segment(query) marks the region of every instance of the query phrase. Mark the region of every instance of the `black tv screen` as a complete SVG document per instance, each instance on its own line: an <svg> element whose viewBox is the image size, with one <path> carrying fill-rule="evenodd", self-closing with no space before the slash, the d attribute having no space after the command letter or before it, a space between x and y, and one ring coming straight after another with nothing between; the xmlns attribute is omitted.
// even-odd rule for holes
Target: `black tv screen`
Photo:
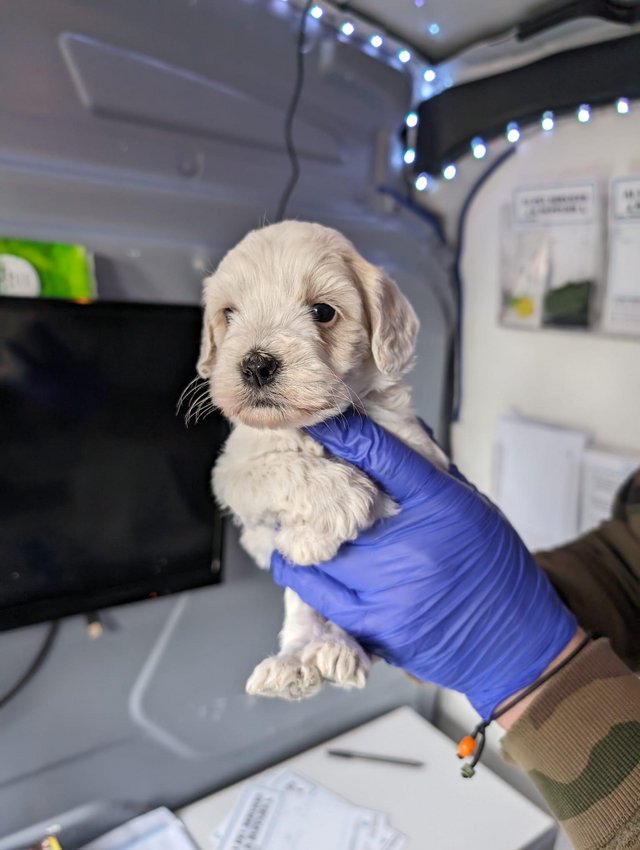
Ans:
<svg viewBox="0 0 640 850"><path fill-rule="evenodd" d="M86 304L49 300L0 297L0 626L1 630L220 581L221 521L210 490L211 467L227 432L225 421L215 412L186 427L183 411L176 413L177 400L194 375L200 336L201 311L194 307L95 302Z"/></svg>

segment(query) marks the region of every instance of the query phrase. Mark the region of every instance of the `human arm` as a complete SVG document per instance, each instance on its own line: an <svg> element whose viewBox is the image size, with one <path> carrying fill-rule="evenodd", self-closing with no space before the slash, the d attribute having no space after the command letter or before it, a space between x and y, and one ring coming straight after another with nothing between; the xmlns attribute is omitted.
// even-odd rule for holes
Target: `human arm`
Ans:
<svg viewBox="0 0 640 850"><path fill-rule="evenodd" d="M303 570L286 564L276 553L271 564L277 582L290 586L315 608L356 636L366 647L421 678L465 692L484 718L488 717L493 709L533 681L559 658L576 635L576 624L511 527L492 504L466 483L437 470L370 421L349 415L344 422L333 421L310 430L332 453L350 461L374 478L401 505L399 515L385 520L343 548L331 562ZM558 684L567 683L566 704L580 714L580 703L571 689L573 670L581 670L589 681L599 674L589 666L593 646L586 649L532 699L506 737L506 755L527 770L527 759L559 754L564 768L581 772L586 754L596 747L581 723L582 739L567 736L562 723L547 724L542 732L523 733L536 705L549 706L550 694L566 702ZM620 784L617 757L606 750L604 769L614 789L610 797L618 807L614 830L632 829L634 802L625 796L627 784L640 782L638 763L626 762L626 774ZM589 807L581 815L580 834L573 838L577 848L590 847L589 830L596 834L600 823ZM627 694L627 710L640 715L640 695L634 694L637 683L627 669L623 675L616 669ZM552 786L559 800L571 801L575 786L562 784ZM622 744L632 750L636 726L623 729ZM608 721L614 728L621 706L607 702ZM561 818L564 813L556 798L548 799ZM592 705L587 699L585 716L589 725ZM607 664L618 664L608 649ZM563 717L550 708L552 717Z"/></svg>
<svg viewBox="0 0 640 850"><path fill-rule="evenodd" d="M612 516L597 527L569 543L551 550L534 553L534 557L550 579L560 596L585 628L610 639L613 650L633 670L640 669L640 470L637 470L620 489L616 498Z"/></svg>

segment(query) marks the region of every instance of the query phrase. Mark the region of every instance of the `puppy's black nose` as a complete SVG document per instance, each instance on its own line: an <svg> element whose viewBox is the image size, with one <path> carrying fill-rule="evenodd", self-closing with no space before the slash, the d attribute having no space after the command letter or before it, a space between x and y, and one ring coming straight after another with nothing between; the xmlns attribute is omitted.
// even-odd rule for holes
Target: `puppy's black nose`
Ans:
<svg viewBox="0 0 640 850"><path fill-rule="evenodd" d="M273 382L276 373L280 367L280 362L275 358L269 354L264 352L252 351L241 362L241 369L245 383L254 387L263 387Z"/></svg>

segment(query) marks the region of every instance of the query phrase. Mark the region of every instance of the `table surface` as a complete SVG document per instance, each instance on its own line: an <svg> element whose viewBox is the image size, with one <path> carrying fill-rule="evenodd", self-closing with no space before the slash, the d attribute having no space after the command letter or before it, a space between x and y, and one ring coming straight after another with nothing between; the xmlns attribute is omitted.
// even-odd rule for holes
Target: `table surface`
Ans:
<svg viewBox="0 0 640 850"><path fill-rule="evenodd" d="M536 850L553 848L557 827L550 817L481 764L473 779L462 779L453 741L409 708L402 707L283 762L278 767L286 767L306 776L355 804L385 812L393 826L407 836L406 850ZM213 834L217 826L235 806L249 778L195 802L178 812L198 846L203 850L217 850L218 843ZM337 758L326 754L330 745L365 752L421 760L426 764L419 768Z"/></svg>

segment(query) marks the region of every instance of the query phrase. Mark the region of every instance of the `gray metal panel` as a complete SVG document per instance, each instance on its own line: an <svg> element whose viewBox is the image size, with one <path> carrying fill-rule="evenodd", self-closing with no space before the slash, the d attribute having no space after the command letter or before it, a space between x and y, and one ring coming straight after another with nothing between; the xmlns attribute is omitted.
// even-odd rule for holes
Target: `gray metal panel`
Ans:
<svg viewBox="0 0 640 850"><path fill-rule="evenodd" d="M273 211L290 169L278 139L293 80L295 34L291 19L272 15L269 2L152 0L98 2L7 0L0 10L0 71L7 84L0 88L0 234L82 242L95 252L100 294L106 298L187 303L199 302L202 277L241 236ZM38 832L28 828L57 821L65 826L70 848L156 803L177 806L405 701L429 710L430 690L415 687L399 672L378 664L365 691L348 694L329 687L316 699L294 705L246 697L242 687L255 662L274 648L281 617L281 593L238 549L234 530L227 529L224 585L115 609L109 615L116 629L91 642L79 616L65 621L53 653L34 681L0 714L0 850L22 848ZM415 383L418 408L433 424L441 420L444 370L450 331L449 253L420 219L374 203L376 182L395 180L384 155L408 105L410 81L402 74L317 32L307 59L307 78L299 112L304 146L301 181L289 212L341 228L368 258L385 265L411 297L423 321ZM36 651L43 626L0 634L0 694L10 687ZM103 71L59 46L65 32L108 46L109 62L120 52L147 59L122 66L117 86L109 87ZM224 92L232 130L199 113L213 92ZM262 104L260 129L269 143L258 146L255 125L235 119L248 102ZM145 76L155 61L174 86L172 98L156 75ZM84 81L85 95L78 97L78 74Z"/></svg>
<svg viewBox="0 0 640 850"><path fill-rule="evenodd" d="M116 823L157 803L177 806L401 703L415 704L424 712L432 706L430 690L417 690L401 672L377 664L365 692L346 692L329 687L309 702L294 704L245 696L243 682L255 663L275 648L282 613L281 592L238 551L233 530L228 536L226 566L230 574L224 585L111 610L109 619L115 629L94 642L87 637L83 617L66 620L50 659L33 683L3 711L0 735L3 774L0 778L1 850L18 850L26 839L14 833L31 825L60 822L71 848ZM4 690L32 655L43 627L34 627L0 635L3 662L0 686ZM84 809L75 824L77 808Z"/></svg>

